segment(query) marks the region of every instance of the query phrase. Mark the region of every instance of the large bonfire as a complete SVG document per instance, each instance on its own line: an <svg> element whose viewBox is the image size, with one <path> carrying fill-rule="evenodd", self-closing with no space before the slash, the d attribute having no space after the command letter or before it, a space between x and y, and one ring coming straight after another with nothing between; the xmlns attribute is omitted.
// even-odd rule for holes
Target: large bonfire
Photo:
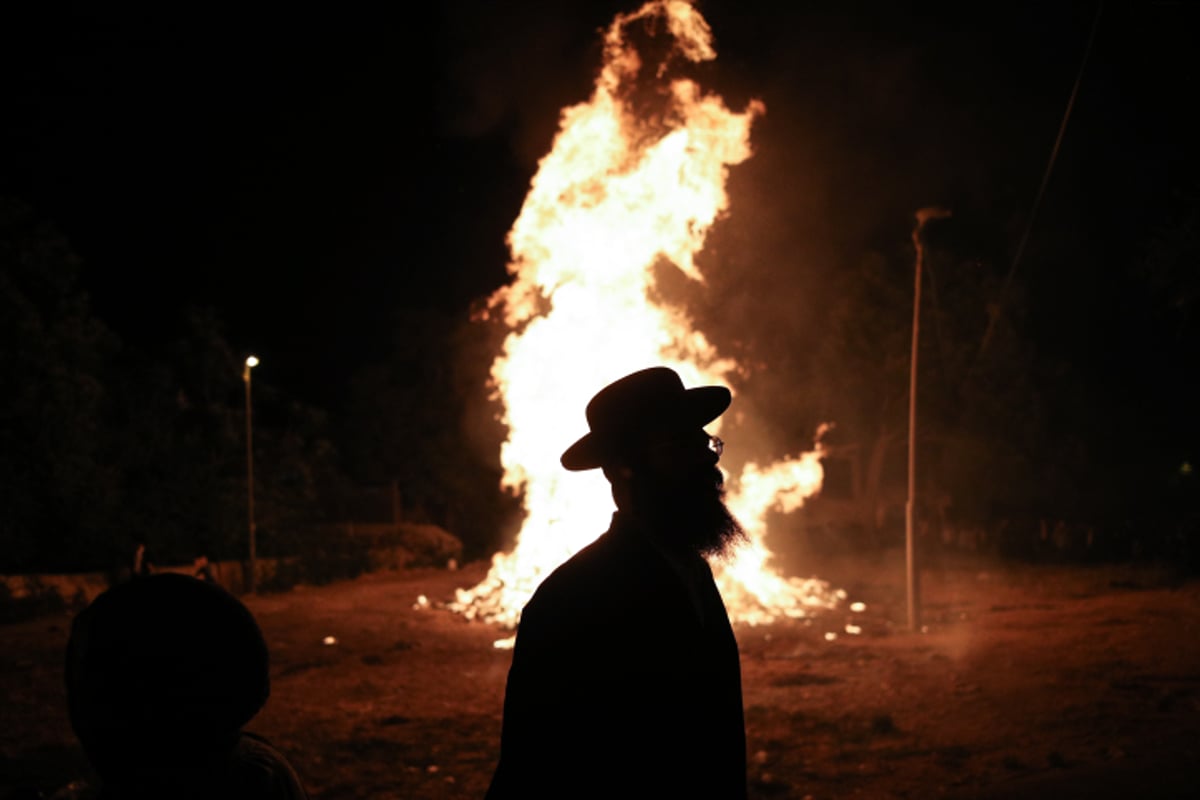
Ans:
<svg viewBox="0 0 1200 800"><path fill-rule="evenodd" d="M571 474L561 467L558 456L584 430L583 408L602 386L634 370L661 363L677 370L687 385L731 383L738 364L720 356L683 307L664 303L654 291L654 269L668 263L699 285L705 282L695 260L713 223L727 211L726 179L729 167L750 158L749 134L752 123L766 108L756 100L737 114L691 79L672 77L672 66L715 59L710 28L699 12L684 0L653 0L631 14L617 16L605 34L603 63L589 101L564 109L552 151L543 158L519 216L508 235L513 281L490 297L489 313L500 315L509 332L491 371L492 387L503 406L509 435L501 450L505 486L523 497L525 517L514 551L495 555L488 576L472 589L459 589L452 610L512 628L537 585L549 572L604 531L613 509L608 485L598 471ZM730 562L716 565L719 585L733 620L755 624L835 606L844 595L818 580L786 579L772 572L763 539L768 511L792 512L821 487L820 449L762 466L750 462L730 484L729 505L751 537ZM655 56L639 51L632 41L634 34Z"/></svg>

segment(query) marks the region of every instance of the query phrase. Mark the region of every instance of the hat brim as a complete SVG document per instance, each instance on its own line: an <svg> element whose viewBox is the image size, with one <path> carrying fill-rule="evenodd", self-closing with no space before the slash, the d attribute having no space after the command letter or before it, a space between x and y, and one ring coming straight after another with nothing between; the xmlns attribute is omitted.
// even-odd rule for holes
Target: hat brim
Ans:
<svg viewBox="0 0 1200 800"><path fill-rule="evenodd" d="M654 433L702 427L719 417L731 405L732 395L728 388L721 386L703 386L685 390L682 402L669 421L664 421L639 432L645 438L653 437ZM602 467L611 462L617 445L622 444L610 436L603 436L593 431L583 436L563 452L560 460L563 467L569 471L582 471Z"/></svg>

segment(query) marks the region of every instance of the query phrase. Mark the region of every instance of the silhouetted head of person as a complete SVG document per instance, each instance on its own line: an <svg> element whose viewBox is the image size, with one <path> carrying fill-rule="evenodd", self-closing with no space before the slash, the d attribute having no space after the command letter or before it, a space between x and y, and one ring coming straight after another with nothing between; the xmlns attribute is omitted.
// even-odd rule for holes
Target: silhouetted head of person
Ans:
<svg viewBox="0 0 1200 800"><path fill-rule="evenodd" d="M75 617L68 643L65 674L69 714L72 726L94 768L106 785L119 796L144 796L148 788L172 786L184 775L196 781L220 765L237 744L242 727L264 706L269 694L268 653L264 637L252 614L240 601L219 586L180 574L156 574L110 587Z"/></svg>
<svg viewBox="0 0 1200 800"><path fill-rule="evenodd" d="M724 444L703 429L731 405L731 392L724 386L704 386L686 389L679 375L667 367L654 367L629 374L596 393L585 410L590 431L565 451L560 459L565 468L573 471L601 468L612 485L617 508L646 522L666 546L707 556L723 554L746 534L724 504L723 475L717 465Z"/></svg>

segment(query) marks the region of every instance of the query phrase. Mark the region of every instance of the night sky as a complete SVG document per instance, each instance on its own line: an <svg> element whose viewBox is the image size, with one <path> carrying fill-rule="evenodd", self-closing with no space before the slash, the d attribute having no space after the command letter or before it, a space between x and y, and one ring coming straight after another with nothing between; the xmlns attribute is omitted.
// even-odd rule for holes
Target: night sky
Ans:
<svg viewBox="0 0 1200 800"><path fill-rule="evenodd" d="M587 99L599 61L598 30L634 3L448 3L315 6L219 1L193 6L145 2L106 4L8 4L0 14L0 94L4 99L0 152L0 193L18 196L62 229L84 260L84 278L97 312L125 341L151 346L177 332L182 308L199 304L219 310L235 349L258 352L273 382L318 403L335 403L354 368L383 354L397 317L415 308L463 309L505 281L505 237L564 106ZM907 237L915 209L948 204L1007 232L1008 256L1028 219L1097 15L1096 3L960 4L906 9L891 3L799 4L699 2L714 32L719 59L703 73L734 109L761 97L768 111L751 136L756 155L731 182L733 240L754 242L740 253L747 293L771 294L790 274L805 272L806 304L822 304L820 273L836 268L856 246L882 236ZM1137 336L1121 320L1126 265L1195 185L1196 13L1189 3L1105 4L1069 126L1020 269L1030 281L1048 343L1103 371L1108 359L1140 359Z"/></svg>

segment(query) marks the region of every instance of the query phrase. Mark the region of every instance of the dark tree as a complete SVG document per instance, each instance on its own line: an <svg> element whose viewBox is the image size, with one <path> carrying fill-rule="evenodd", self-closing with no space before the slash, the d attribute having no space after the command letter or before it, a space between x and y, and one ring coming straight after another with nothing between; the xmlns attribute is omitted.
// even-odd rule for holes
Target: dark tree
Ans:
<svg viewBox="0 0 1200 800"><path fill-rule="evenodd" d="M377 485L397 484L404 514L410 520L439 524L463 540L465 553L474 558L499 549L518 506L500 487L499 449L505 433L495 418L500 408L489 399L488 370L499 345L489 324L472 322L465 315L430 308L406 310L396 322L391 358L362 370L354 381L350 406L344 425L348 470L359 483Z"/></svg>
<svg viewBox="0 0 1200 800"><path fill-rule="evenodd" d="M119 346L115 336L91 313L87 296L79 287L80 262L63 236L21 202L0 198L0 374L4 375L5 392L0 393L0 508L0 540L5 542L0 570L61 570L110 559L118 503L118 471L106 457L109 441L104 419L108 395L104 382L107 365Z"/></svg>

